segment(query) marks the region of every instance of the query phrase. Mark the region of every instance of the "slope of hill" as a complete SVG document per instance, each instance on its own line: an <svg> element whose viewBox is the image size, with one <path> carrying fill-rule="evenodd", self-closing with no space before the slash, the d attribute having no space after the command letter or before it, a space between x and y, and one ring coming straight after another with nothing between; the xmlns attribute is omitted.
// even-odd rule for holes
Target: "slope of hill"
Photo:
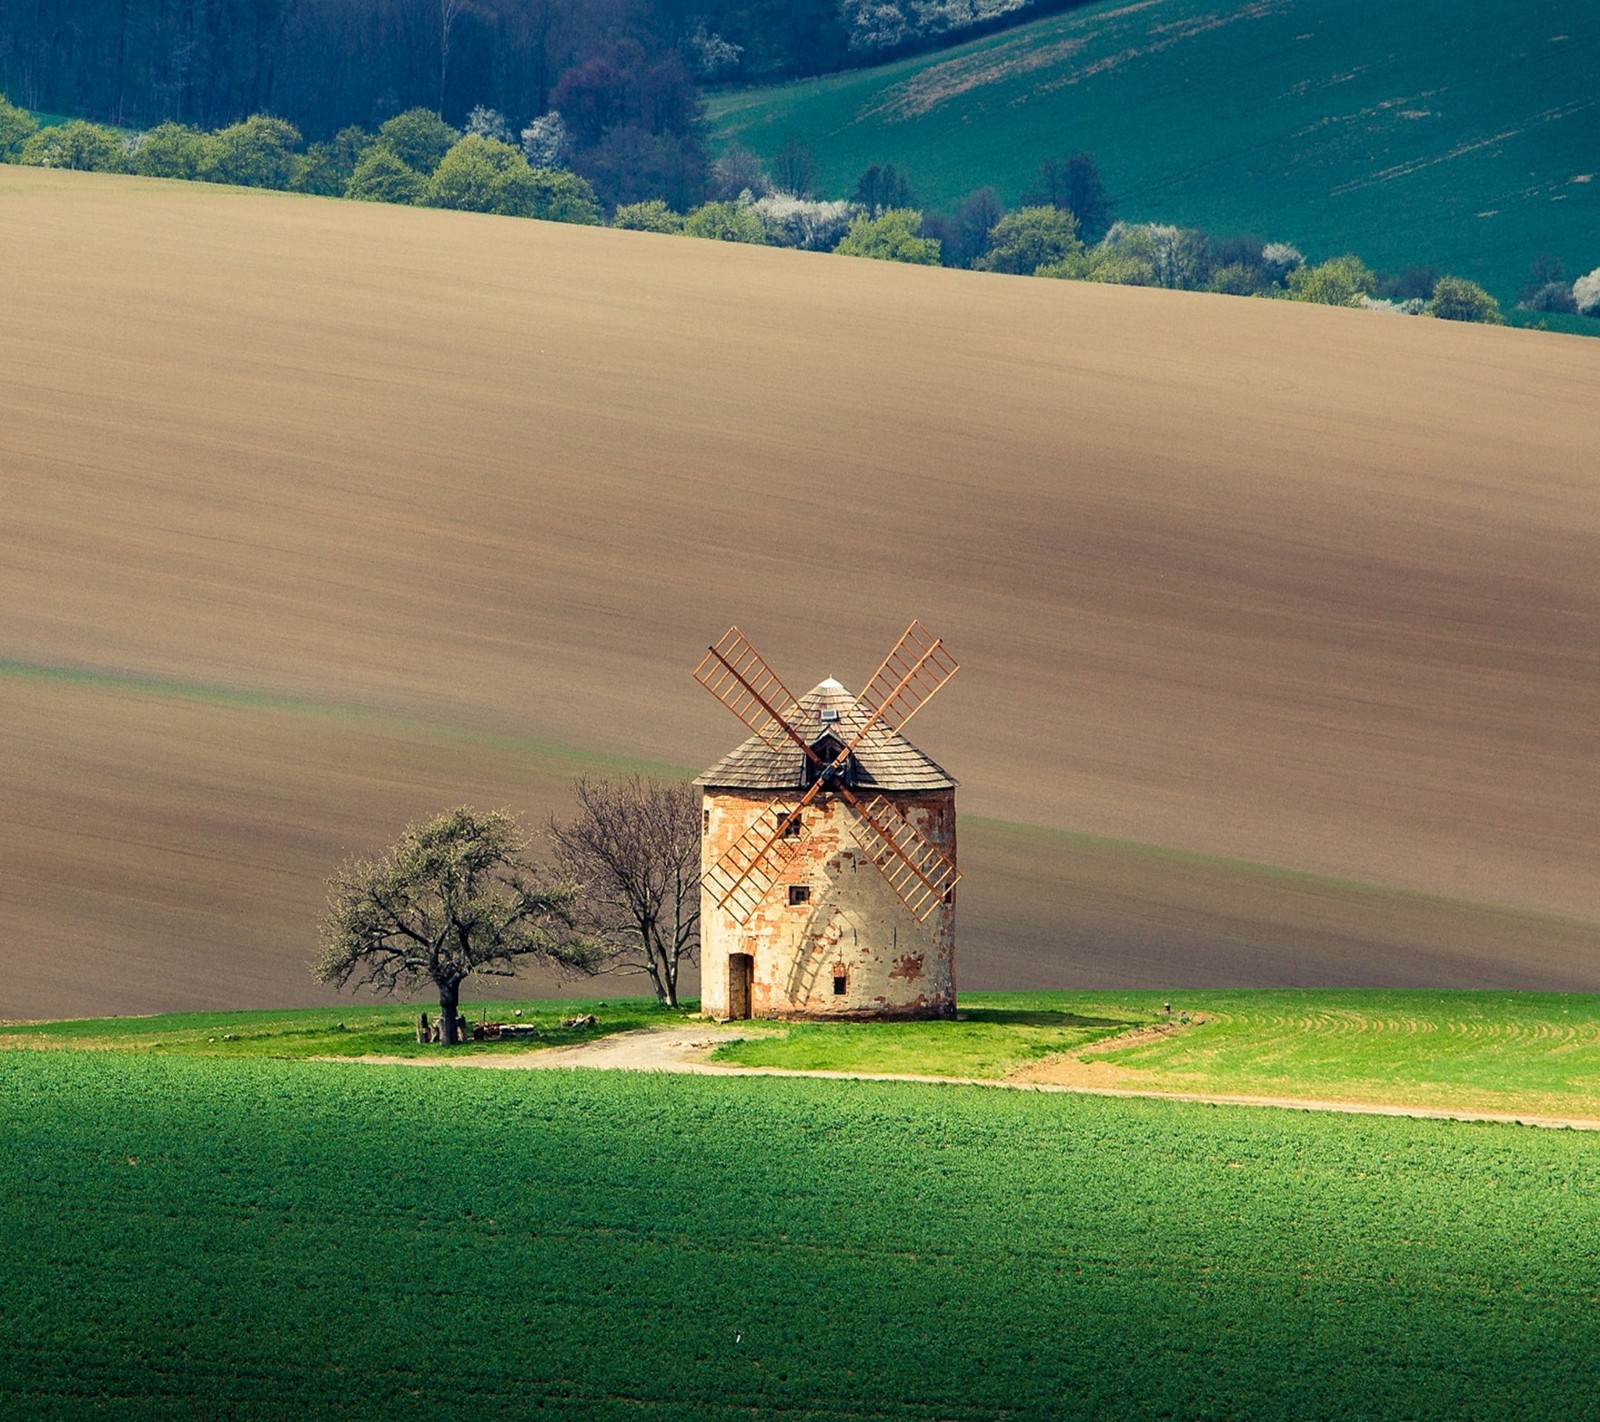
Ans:
<svg viewBox="0 0 1600 1422"><path fill-rule="evenodd" d="M6 917L0 1017L317 1001L307 971L324 876L343 853L382 845L404 820L465 799L542 815L577 769L645 763L696 770L726 751L739 729L687 676L702 646L736 619L791 683L862 681L912 614L944 634L965 668L916 726L916 740L963 780L962 985L1404 984L1600 988L1600 482L1600 429L1591 416L1600 347L1578 340L1275 303L985 276L621 232L71 173L0 168L0 479L0 729Z"/></svg>
<svg viewBox="0 0 1600 1422"><path fill-rule="evenodd" d="M1119 216L1296 243L1316 260L1352 250L1377 269L1429 263L1482 283L1508 305L1539 254L1559 256L1574 275L1600 265L1600 103L1592 79L1600 64L1600 10L1582 0L1491 0L1469 6L1442 0L1395 5L1379 0L1109 0L935 56L801 84L721 95L712 104L714 133L771 156L792 138L813 146L823 189L846 194L867 164L893 162L907 170L923 204L938 207L987 182L1014 204L1045 158L1087 149L1100 164Z"/></svg>

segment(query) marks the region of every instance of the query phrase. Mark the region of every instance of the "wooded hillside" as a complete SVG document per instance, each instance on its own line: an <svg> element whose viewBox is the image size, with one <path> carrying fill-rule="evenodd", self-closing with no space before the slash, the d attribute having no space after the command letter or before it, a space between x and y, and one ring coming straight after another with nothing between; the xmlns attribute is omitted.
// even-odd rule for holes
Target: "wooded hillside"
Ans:
<svg viewBox="0 0 1600 1422"><path fill-rule="evenodd" d="M698 83L739 83L819 74L925 48L1083 2L1074 0L672 0L83 0L11 0L0 13L0 90L29 107L138 127L170 119L212 128L260 111L290 119L311 137L326 137L351 122L368 126L415 105L428 106L459 122L473 106L493 107L519 124L544 112L560 77L621 41L639 41L655 55L677 53Z"/></svg>

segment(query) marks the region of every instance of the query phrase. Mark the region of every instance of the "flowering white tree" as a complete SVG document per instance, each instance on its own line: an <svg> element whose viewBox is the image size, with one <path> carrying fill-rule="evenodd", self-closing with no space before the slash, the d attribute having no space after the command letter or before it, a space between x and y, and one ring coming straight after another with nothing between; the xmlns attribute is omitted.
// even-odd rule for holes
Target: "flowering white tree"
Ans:
<svg viewBox="0 0 1600 1422"><path fill-rule="evenodd" d="M843 10L851 48L870 50L898 44L904 40L947 34L1027 7L1031 0L845 0Z"/></svg>
<svg viewBox="0 0 1600 1422"><path fill-rule="evenodd" d="M1131 223L1119 221L1113 224L1100 245L1103 254L1127 259L1124 265L1140 268L1136 282L1123 277L1112 278L1130 284L1143 284L1189 290L1202 288L1210 276L1213 265L1208 237L1202 230L1155 223Z"/></svg>
<svg viewBox="0 0 1600 1422"><path fill-rule="evenodd" d="M907 29L906 17L897 5L876 0L845 0L843 11L849 35L848 43L851 49L869 50L887 47L899 43Z"/></svg>
<svg viewBox="0 0 1600 1422"><path fill-rule="evenodd" d="M1410 316L1419 315L1424 312L1426 304L1421 298L1410 298L1402 300L1396 300L1363 295L1357 303L1361 309Z"/></svg>
<svg viewBox="0 0 1600 1422"><path fill-rule="evenodd" d="M522 149L531 167L549 169L565 168L570 146L568 129L560 113L554 109L530 122L520 133Z"/></svg>
<svg viewBox="0 0 1600 1422"><path fill-rule="evenodd" d="M504 115L494 109L480 105L474 107L469 113L465 128L466 134L478 136L509 144L513 142L513 136Z"/></svg>
<svg viewBox="0 0 1600 1422"><path fill-rule="evenodd" d="M1304 257L1298 249L1288 243L1272 242L1263 245L1261 261L1263 272L1271 281L1282 283L1289 273L1304 265Z"/></svg>
<svg viewBox="0 0 1600 1422"><path fill-rule="evenodd" d="M817 200L801 198L786 192L772 192L749 203L750 208L760 221L769 245L801 248L807 250L832 250L848 229L853 218L864 210L860 205L843 200Z"/></svg>
<svg viewBox="0 0 1600 1422"><path fill-rule="evenodd" d="M736 68L743 53L743 47L728 41L718 34L708 31L702 19L688 39L688 47L697 76L703 79L712 80Z"/></svg>
<svg viewBox="0 0 1600 1422"><path fill-rule="evenodd" d="M1577 311L1581 314L1592 316L1600 316L1600 267L1575 279L1572 285L1572 296Z"/></svg>

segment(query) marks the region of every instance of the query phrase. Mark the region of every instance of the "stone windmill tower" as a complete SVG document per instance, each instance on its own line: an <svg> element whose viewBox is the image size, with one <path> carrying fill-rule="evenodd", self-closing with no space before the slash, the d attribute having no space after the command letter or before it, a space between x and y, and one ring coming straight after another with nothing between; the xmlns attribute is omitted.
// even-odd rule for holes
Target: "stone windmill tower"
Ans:
<svg viewBox="0 0 1600 1422"><path fill-rule="evenodd" d="M703 1012L714 1017L916 1018L954 1016L954 890L960 875L956 867L955 780L899 734L906 723L958 669L943 644L915 620L857 698L832 678L794 698L735 626L710 648L694 676L755 734L695 780L703 788L701 950Z"/></svg>

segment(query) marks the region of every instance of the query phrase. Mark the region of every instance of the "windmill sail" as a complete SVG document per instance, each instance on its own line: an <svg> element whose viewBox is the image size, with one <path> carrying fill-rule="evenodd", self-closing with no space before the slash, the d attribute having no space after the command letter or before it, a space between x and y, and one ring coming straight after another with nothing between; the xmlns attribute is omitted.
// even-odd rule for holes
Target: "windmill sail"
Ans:
<svg viewBox="0 0 1600 1422"><path fill-rule="evenodd" d="M858 700L867 712L867 720L849 750L881 725L897 732L937 693L960 667L939 638L933 636L920 621L914 619L867 685Z"/></svg>
<svg viewBox="0 0 1600 1422"><path fill-rule="evenodd" d="M847 796L857 817L852 832L917 921L925 921L939 903L948 901L961 875L955 865L881 794L866 802Z"/></svg>
<svg viewBox="0 0 1600 1422"><path fill-rule="evenodd" d="M810 747L793 727L800 713L797 701L736 626L731 626L711 648L693 672L694 678L774 750L785 750L792 741L811 757Z"/></svg>
<svg viewBox="0 0 1600 1422"><path fill-rule="evenodd" d="M750 918L774 883L798 854L806 837L801 812L815 795L815 789L796 806L776 806L774 824L759 819L719 859L704 876L719 908L731 908L741 921Z"/></svg>

